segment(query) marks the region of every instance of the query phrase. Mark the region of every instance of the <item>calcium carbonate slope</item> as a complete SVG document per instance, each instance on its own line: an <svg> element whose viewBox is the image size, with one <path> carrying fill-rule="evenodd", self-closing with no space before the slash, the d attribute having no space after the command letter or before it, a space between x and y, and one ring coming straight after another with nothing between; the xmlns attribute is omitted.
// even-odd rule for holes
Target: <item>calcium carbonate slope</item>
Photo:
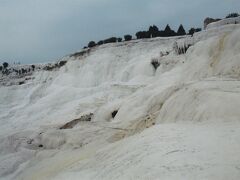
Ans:
<svg viewBox="0 0 240 180"><path fill-rule="evenodd" d="M240 114L239 108L240 102L240 25L230 25L200 32L191 37L159 38L104 45L91 50L89 54L83 57L65 57L68 61L60 70L48 71L39 71L32 75L35 78L20 86L8 86L0 87L0 120L1 124L0 155L0 178L5 179L170 179L238 179L240 175L240 156L238 152L240 145L240 126L239 122ZM65 124L91 113L93 114L91 121L78 121L71 129L59 129ZM174 52L173 46L176 41L179 45L192 44L186 54L178 55ZM159 61L160 65L156 71L151 63L153 57ZM117 110L116 116L112 119L112 113ZM165 55L160 57L160 53Z"/></svg>

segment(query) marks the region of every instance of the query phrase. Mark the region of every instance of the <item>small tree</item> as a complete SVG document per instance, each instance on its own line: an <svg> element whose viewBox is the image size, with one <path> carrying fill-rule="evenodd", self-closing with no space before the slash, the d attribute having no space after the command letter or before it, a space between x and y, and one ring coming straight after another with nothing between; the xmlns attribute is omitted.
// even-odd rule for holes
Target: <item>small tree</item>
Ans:
<svg viewBox="0 0 240 180"><path fill-rule="evenodd" d="M171 36L175 36L176 34L173 30L172 31L170 27L167 23L167 25L164 31L163 36L167 37Z"/></svg>
<svg viewBox="0 0 240 180"><path fill-rule="evenodd" d="M165 36L165 32L163 31L158 31L157 37L164 37Z"/></svg>
<svg viewBox="0 0 240 180"><path fill-rule="evenodd" d="M140 31L135 34L137 38L137 39L141 39L142 37L142 31Z"/></svg>
<svg viewBox="0 0 240 180"><path fill-rule="evenodd" d="M3 68L6 69L7 68L9 64L6 62L3 63Z"/></svg>
<svg viewBox="0 0 240 180"><path fill-rule="evenodd" d="M89 48L91 48L97 45L96 44L94 41L90 41L88 45Z"/></svg>
<svg viewBox="0 0 240 180"><path fill-rule="evenodd" d="M177 35L182 36L182 35L186 35L185 29L184 28L182 24L181 24L178 29L177 34Z"/></svg>
<svg viewBox="0 0 240 180"><path fill-rule="evenodd" d="M150 37L157 37L158 35L159 30L157 26L155 25L149 27L149 31L148 31L150 35Z"/></svg>
<svg viewBox="0 0 240 180"><path fill-rule="evenodd" d="M167 24L164 31L166 32L170 32L171 30L170 26L168 25L170 24Z"/></svg>
<svg viewBox="0 0 240 180"><path fill-rule="evenodd" d="M125 35L124 37L125 41L129 41L132 40L132 36L130 35Z"/></svg>
<svg viewBox="0 0 240 180"><path fill-rule="evenodd" d="M0 71L2 71L3 67L1 65L0 67Z"/></svg>
<svg viewBox="0 0 240 180"><path fill-rule="evenodd" d="M238 13L231 13L227 15L226 18L231 18L240 16Z"/></svg>

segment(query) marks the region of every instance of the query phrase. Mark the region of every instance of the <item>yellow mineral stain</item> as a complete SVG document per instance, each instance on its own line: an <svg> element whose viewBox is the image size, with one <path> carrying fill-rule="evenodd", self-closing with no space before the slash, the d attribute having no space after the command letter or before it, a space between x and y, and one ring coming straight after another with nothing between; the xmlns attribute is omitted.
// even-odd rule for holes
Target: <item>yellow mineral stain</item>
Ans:
<svg viewBox="0 0 240 180"><path fill-rule="evenodd" d="M68 168L72 167L75 164L79 162L92 156L95 152L96 151L90 151L82 152L81 150L81 153L77 152L70 153L58 154L54 160L50 162L45 163L43 162L42 166L38 167L40 166L35 167L38 169L31 169L31 167L28 171L28 172L31 171L33 172L25 174L23 178L21 179L28 180L41 180L50 179L54 177L61 172L62 172ZM44 160L47 161L47 160L48 159Z"/></svg>
<svg viewBox="0 0 240 180"><path fill-rule="evenodd" d="M214 49L213 55L210 65L211 68L214 68L218 62L219 62L220 58L221 55L224 50L225 40L226 42L227 33L225 33L219 40L218 44L217 45L216 49Z"/></svg>

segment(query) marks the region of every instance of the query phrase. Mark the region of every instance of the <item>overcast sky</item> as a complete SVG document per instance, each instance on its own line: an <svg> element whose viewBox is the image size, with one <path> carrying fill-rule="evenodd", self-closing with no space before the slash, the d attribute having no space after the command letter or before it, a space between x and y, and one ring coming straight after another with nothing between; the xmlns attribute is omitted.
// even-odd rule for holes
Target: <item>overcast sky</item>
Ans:
<svg viewBox="0 0 240 180"><path fill-rule="evenodd" d="M220 18L225 16L231 12L239 12L240 8L240 0L0 0L0 62L6 61L9 62L19 61L23 64L28 63L46 62L53 61L65 55L79 50L91 40L96 41L113 36L122 36L125 34L130 34L134 35L136 31L147 29L151 24L155 24L161 29L165 28L167 22L175 31L181 22L187 30L191 26L198 27L202 27L204 18L207 17Z"/></svg>

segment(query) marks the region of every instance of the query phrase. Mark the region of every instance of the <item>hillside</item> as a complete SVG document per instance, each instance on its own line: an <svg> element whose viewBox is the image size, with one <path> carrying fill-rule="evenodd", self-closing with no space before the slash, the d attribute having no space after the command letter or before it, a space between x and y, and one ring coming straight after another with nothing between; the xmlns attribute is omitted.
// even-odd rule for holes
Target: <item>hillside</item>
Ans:
<svg viewBox="0 0 240 180"><path fill-rule="evenodd" d="M95 47L83 53L77 53L64 57L61 61L67 61L64 65L56 68L44 69L47 65L39 65L39 69L19 79L14 76L1 76L0 97L0 178L7 179L113 179L239 179L240 175L240 118L240 24L214 26L191 36L164 38L157 38L109 44Z"/></svg>

